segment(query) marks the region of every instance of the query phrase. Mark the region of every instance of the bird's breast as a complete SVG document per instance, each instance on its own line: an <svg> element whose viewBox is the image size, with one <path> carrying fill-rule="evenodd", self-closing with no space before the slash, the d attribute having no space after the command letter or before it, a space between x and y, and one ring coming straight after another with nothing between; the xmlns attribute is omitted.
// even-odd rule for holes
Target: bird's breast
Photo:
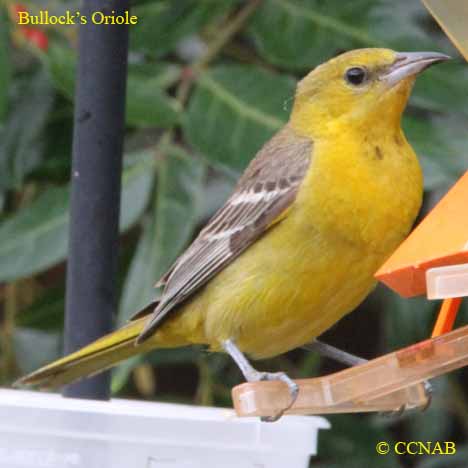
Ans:
<svg viewBox="0 0 468 468"><path fill-rule="evenodd" d="M359 244L365 249L386 255L392 252L409 231L420 208L422 197L422 173L416 156L400 130L393 132L355 136L344 133L337 139L316 142L312 166L298 199L310 213L314 223L324 232L331 236L338 236L354 244Z"/></svg>

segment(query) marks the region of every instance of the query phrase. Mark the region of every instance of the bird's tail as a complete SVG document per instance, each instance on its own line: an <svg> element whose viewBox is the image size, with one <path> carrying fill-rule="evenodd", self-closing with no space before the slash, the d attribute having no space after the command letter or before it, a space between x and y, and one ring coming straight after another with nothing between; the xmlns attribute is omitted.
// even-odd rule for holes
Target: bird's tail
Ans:
<svg viewBox="0 0 468 468"><path fill-rule="evenodd" d="M148 346L143 345L135 346L135 340L143 328L146 319L142 318L131 322L120 329L101 338L77 351L35 371L17 381L14 385L21 386L30 386L44 388L54 388L65 385L80 379L100 372L111 367L122 360L145 351Z"/></svg>

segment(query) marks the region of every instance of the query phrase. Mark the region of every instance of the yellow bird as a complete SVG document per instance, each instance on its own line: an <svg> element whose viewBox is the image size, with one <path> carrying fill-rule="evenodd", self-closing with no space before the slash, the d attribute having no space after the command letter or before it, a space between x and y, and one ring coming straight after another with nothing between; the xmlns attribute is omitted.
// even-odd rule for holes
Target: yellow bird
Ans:
<svg viewBox="0 0 468 468"><path fill-rule="evenodd" d="M258 153L240 179L232 195L160 281L163 291L161 298L140 312L124 327L65 357L22 378L19 384L55 387L103 370L130 356L153 349L199 344L208 345L211 351L225 351L231 355L248 381L280 379L289 386L293 403L297 395L297 386L285 373L259 372L251 366L244 353L256 359L271 357L308 343L356 307L375 286L373 274L409 232L421 205L423 183L421 170L415 154L402 132L400 121L417 74L431 65L449 59L444 54L428 52L397 53L387 49L362 49L345 53L317 67L298 83L294 104L289 121Z"/></svg>

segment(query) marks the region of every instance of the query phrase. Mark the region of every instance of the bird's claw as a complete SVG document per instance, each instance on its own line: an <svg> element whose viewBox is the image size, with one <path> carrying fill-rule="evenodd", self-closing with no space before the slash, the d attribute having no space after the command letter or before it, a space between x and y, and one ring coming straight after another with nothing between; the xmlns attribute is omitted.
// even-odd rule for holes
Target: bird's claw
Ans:
<svg viewBox="0 0 468 468"><path fill-rule="evenodd" d="M398 409L394 410L381 412L380 415L386 418L392 418L397 419L401 417L405 412L407 409L407 405L403 403Z"/></svg>
<svg viewBox="0 0 468 468"><path fill-rule="evenodd" d="M261 421L266 422L274 422L281 418L285 412L291 408L295 402L297 398L299 391L299 387L288 375L283 372L272 373L266 372L261 372L259 376L259 380L272 381L278 380L284 382L288 387L290 394L291 399L289 404L275 415L273 416L267 416L261 417Z"/></svg>
<svg viewBox="0 0 468 468"><path fill-rule="evenodd" d="M432 400L433 388L429 381L427 380L423 382L424 386L425 394L427 398L427 402L423 407L419 407L422 412L426 411L430 405ZM398 418L402 416L407 410L407 405L403 404L397 410L393 411L388 411L380 413L382 416L387 417Z"/></svg>
<svg viewBox="0 0 468 468"><path fill-rule="evenodd" d="M422 412L424 412L430 407L432 400L433 391L433 387L431 383L427 380L423 381L424 386L425 394L427 398L427 402L421 409Z"/></svg>
<svg viewBox="0 0 468 468"><path fill-rule="evenodd" d="M248 382L269 381L273 381L278 380L284 382L288 387L291 399L289 404L275 415L261 418L262 421L270 422L277 421L296 401L299 391L299 387L288 375L283 372L278 372L274 373L268 372L262 372L255 369L251 365L241 351L237 347L232 339L228 339L222 342L222 347L227 351L237 364Z"/></svg>

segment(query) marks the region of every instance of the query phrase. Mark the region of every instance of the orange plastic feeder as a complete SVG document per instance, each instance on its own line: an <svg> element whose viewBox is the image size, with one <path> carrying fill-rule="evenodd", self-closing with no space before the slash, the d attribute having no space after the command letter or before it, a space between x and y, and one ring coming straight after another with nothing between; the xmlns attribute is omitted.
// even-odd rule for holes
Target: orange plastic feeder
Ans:
<svg viewBox="0 0 468 468"><path fill-rule="evenodd" d="M377 272L375 277L404 297L410 297L426 293L426 273L430 268L468 263L468 170L464 175L451 189L399 247Z"/></svg>
<svg viewBox="0 0 468 468"><path fill-rule="evenodd" d="M440 311L432 336L437 336L452 330L462 297L468 295L468 218L467 214L468 192L468 170L392 255L377 272L375 276L381 281L404 297L410 297L426 293L429 299L445 299Z"/></svg>

